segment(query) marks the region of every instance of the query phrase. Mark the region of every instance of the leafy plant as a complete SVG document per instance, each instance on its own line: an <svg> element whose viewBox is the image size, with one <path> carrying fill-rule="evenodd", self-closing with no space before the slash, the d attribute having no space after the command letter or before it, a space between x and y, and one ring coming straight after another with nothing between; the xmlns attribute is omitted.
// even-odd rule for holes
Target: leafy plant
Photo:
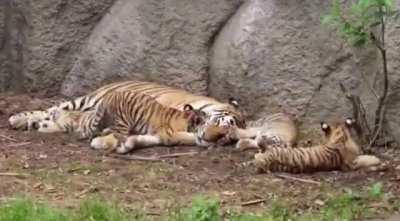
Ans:
<svg viewBox="0 0 400 221"><path fill-rule="evenodd" d="M378 199L382 197L383 193L382 187L382 183L377 183L373 185L370 189L369 193L370 197L375 198L373 199Z"/></svg>
<svg viewBox="0 0 400 221"><path fill-rule="evenodd" d="M197 221L219 221L221 220L218 212L219 210L219 205L218 201L214 200L207 200L203 198L198 198L194 199L193 204L191 210L190 220Z"/></svg>
<svg viewBox="0 0 400 221"><path fill-rule="evenodd" d="M358 124L357 131L359 135L363 138L364 142L368 142L369 148L377 143L378 138L386 136L383 123L385 118L387 98L389 87L389 81L385 38L386 26L388 19L399 17L399 12L394 9L394 5L392 0L359 0L348 9L344 9L338 0L334 0L329 14L322 18L322 23L334 27L341 36L352 45L356 47L363 47L369 44L374 45L380 53L382 64L382 69L381 74L382 80L381 91L379 95L371 85L369 86L377 100L377 107L374 114L375 118L371 128L367 120L364 106L358 96L348 94L343 84L340 84L341 88L351 102L353 107L353 114Z"/></svg>

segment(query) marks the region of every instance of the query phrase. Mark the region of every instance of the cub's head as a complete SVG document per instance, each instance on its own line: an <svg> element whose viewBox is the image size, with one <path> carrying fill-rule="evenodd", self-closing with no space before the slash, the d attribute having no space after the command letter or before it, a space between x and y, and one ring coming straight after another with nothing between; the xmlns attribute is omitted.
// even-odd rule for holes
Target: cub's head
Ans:
<svg viewBox="0 0 400 221"><path fill-rule="evenodd" d="M39 132L46 133L67 132L71 131L69 130L74 130L77 124L78 125L79 124L79 120L82 114L82 112L74 111L65 111L61 109L55 109L50 111L48 116L36 123L35 127Z"/></svg>
<svg viewBox="0 0 400 221"><path fill-rule="evenodd" d="M204 111L194 109L192 105L188 104L186 104L185 103L183 113L184 111L184 117L188 119L188 126L187 131L190 132L195 132L201 126L205 124L208 116L207 115Z"/></svg>
<svg viewBox="0 0 400 221"><path fill-rule="evenodd" d="M336 121L330 124L321 121L321 128L325 135L326 139L326 145L333 147L337 147L343 156L347 157L352 158L362 153L362 149L360 147L356 142L353 134L351 130L352 130L355 122L352 118L348 118L343 121Z"/></svg>

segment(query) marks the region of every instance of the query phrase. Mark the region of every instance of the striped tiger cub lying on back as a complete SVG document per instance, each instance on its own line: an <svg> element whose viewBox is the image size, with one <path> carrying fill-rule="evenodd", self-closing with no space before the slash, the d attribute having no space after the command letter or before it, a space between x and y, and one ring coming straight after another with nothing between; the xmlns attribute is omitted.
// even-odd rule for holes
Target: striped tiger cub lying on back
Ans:
<svg viewBox="0 0 400 221"><path fill-rule="evenodd" d="M251 163L255 165L258 170L262 172L284 172L299 173L320 171L341 170L345 171L358 169L362 167L369 167L374 166L380 163L379 159L373 156L366 155L362 155L362 150L353 139L350 130L353 123L353 119L346 119L345 122L337 122L331 125L325 123L321 123L321 127L326 137L326 142L319 145L307 148L291 148L273 147L268 149L263 153L259 153L255 155L255 159Z"/></svg>
<svg viewBox="0 0 400 221"><path fill-rule="evenodd" d="M196 145L196 133L206 121L206 114L202 111L196 110L189 104L184 105L184 110L182 111L172 108L166 107L160 104L153 98L145 94L140 94L128 91L117 91L104 96L99 108L104 114L103 119L108 131L117 135L129 135L124 142L117 142L122 144L117 149L117 153L126 153L135 148L147 147L161 145L167 146L174 145ZM98 149L104 149L115 148L115 146L106 146L110 143L109 139L115 139L119 136L105 136L94 138L91 142L91 147Z"/></svg>
<svg viewBox="0 0 400 221"><path fill-rule="evenodd" d="M156 101L165 106L177 109L183 111L185 104L191 105L194 109L204 111L208 116L207 121L215 122L219 126L236 126L240 128L245 128L245 122L243 116L236 108L237 103L234 101L230 101L230 103L222 103L210 97L195 95L183 90L148 82L134 81L123 81L102 86L96 90L88 94L52 107L44 111L29 111L16 114L9 118L9 123L13 128L25 130L38 129L40 121L49 120L51 112L57 112L66 113L59 110L72 111L85 111L95 109L109 93L127 91L139 94L145 94L153 97Z"/></svg>
<svg viewBox="0 0 400 221"><path fill-rule="evenodd" d="M153 98L147 95L128 91L116 91L105 95L96 110L82 111L67 111L52 119L39 122L39 131L46 132L53 132L59 130L70 132L79 132L81 137L93 137L99 134L103 135L94 138L91 142L91 147L97 149L112 149L117 148L117 153L126 153L135 148L163 145L167 146L172 145L196 145L196 131L200 129L205 122L206 114L202 111L195 110L191 105L187 104L183 111L161 105Z"/></svg>

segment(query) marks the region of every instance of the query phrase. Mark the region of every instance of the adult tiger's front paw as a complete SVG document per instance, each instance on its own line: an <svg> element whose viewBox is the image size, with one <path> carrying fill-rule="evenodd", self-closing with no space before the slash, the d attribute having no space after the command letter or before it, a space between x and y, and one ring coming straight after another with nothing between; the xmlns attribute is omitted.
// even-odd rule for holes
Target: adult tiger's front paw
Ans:
<svg viewBox="0 0 400 221"><path fill-rule="evenodd" d="M115 136L114 134L109 134L109 135L93 138L90 144L90 146L94 149L99 149L104 150L113 149L117 147L119 143L119 141Z"/></svg>

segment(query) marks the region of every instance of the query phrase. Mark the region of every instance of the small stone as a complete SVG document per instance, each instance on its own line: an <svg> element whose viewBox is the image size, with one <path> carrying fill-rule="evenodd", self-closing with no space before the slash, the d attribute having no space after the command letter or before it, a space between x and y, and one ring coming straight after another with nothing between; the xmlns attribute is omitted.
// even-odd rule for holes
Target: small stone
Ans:
<svg viewBox="0 0 400 221"><path fill-rule="evenodd" d="M314 201L314 203L320 206L324 206L326 204L321 200L318 199Z"/></svg>

